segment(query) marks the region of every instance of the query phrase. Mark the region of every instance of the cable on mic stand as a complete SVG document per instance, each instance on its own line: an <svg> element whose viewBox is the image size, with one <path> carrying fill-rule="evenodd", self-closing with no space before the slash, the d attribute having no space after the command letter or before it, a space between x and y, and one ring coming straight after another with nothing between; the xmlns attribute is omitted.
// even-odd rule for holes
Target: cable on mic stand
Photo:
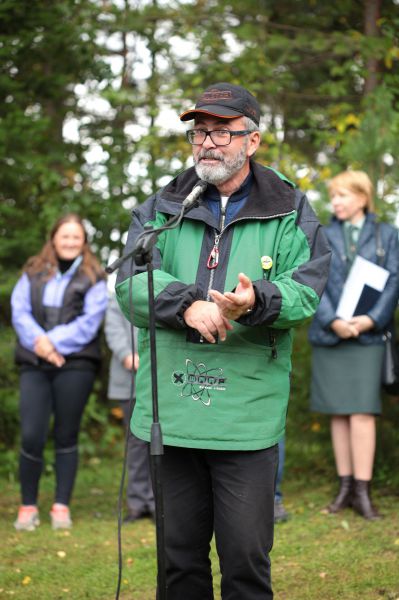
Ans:
<svg viewBox="0 0 399 600"><path fill-rule="evenodd" d="M122 508L124 487L126 475L127 456L128 452L129 440L131 435L130 426L130 422L133 410L134 386L135 376L134 367L135 345L134 339L133 312L132 292L133 257L131 257L129 271L131 275L129 279L129 314L131 342L131 347L133 358L133 368L130 389L128 420L128 424L125 435L124 446L123 464L118 496L118 537L118 573L117 586L115 600L119 600L122 576L122 537L121 533L122 523Z"/></svg>
<svg viewBox="0 0 399 600"><path fill-rule="evenodd" d="M164 535L164 520L161 465L161 457L163 453L163 446L161 425L159 421L156 346L156 329L153 266L152 261L153 249L160 233L177 227L187 212L198 205L198 199L207 187L207 182L199 180L190 193L183 202L179 214L172 217L162 226L155 229L150 226L145 226L143 232L138 236L135 246L132 251L121 257L105 269L107 273L112 273L130 258L129 283L129 308L132 336L132 345L134 349L133 327L132 285L133 273L133 263L139 266L147 265L148 283L149 323L151 370L153 421L151 427L151 434L150 451L156 512L157 564L158 568L157 579L157 600L166 600L166 581ZM121 510L123 487L126 470L127 447L129 431L128 427L125 443L124 463L118 501L118 586L115 600L119 599L122 571L121 524Z"/></svg>

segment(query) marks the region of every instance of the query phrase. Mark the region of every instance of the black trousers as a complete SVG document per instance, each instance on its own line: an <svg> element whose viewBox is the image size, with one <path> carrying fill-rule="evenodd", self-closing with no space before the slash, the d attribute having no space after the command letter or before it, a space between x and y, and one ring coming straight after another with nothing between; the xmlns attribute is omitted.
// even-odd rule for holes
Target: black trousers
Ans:
<svg viewBox="0 0 399 600"><path fill-rule="evenodd" d="M20 379L21 452L20 459L20 479L22 503L26 505L37 504L38 488L43 466L43 452L47 439L51 415L54 414L54 430L56 483L55 502L69 504L76 476L78 461L78 437L81 419L86 404L94 383L95 375L94 370L42 370L36 369L22 371Z"/></svg>
<svg viewBox="0 0 399 600"><path fill-rule="evenodd" d="M167 600L214 600L210 557L209 556L211 540L214 532L221 572L221 591L223 600L271 600L273 596L271 584L269 553L273 545L275 483L278 461L278 450L277 445L268 449L256 451L216 451L165 446L162 467L165 525Z"/></svg>
<svg viewBox="0 0 399 600"><path fill-rule="evenodd" d="M137 438L130 430L128 441L127 464L127 486L126 493L128 512L134 515L139 515L148 513L153 514L155 510L150 465L149 443ZM118 401L123 411L125 428L130 428L130 400Z"/></svg>

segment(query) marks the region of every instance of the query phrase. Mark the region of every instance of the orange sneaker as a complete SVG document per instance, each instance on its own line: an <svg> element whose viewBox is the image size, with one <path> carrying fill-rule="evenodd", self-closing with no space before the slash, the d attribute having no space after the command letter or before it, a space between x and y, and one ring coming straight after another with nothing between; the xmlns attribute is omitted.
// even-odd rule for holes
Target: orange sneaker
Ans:
<svg viewBox="0 0 399 600"><path fill-rule="evenodd" d="M50 512L51 519L52 529L56 530L59 529L70 529L72 526L72 522L69 507L66 505L58 503L54 503Z"/></svg>
<svg viewBox="0 0 399 600"><path fill-rule="evenodd" d="M40 523L38 510L36 505L22 505L19 509L17 519L14 523L14 527L19 531L33 531Z"/></svg>

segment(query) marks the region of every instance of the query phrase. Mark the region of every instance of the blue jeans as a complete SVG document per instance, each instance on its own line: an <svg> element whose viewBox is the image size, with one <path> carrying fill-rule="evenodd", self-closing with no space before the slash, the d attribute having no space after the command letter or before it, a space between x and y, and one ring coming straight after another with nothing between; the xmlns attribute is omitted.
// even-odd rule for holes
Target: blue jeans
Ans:
<svg viewBox="0 0 399 600"><path fill-rule="evenodd" d="M276 482L275 501L280 503L282 500L281 483L282 483L284 467L285 459L285 436L278 442L278 466Z"/></svg>
<svg viewBox="0 0 399 600"><path fill-rule="evenodd" d="M214 532L221 573L221 593L223 600L272 600L273 594L271 586L269 553L273 545L274 522L274 486L277 467L278 454L277 445L267 449L256 451L218 451L165 446L162 461L162 473L165 526L165 537L167 600L214 600L210 557L209 556L212 537Z"/></svg>

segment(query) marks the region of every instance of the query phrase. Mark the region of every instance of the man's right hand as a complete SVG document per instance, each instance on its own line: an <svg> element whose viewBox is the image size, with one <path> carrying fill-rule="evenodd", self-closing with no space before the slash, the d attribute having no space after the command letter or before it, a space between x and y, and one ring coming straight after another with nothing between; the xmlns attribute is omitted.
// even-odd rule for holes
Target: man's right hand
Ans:
<svg viewBox="0 0 399 600"><path fill-rule="evenodd" d="M188 326L197 330L209 343L216 343L215 335L217 334L220 340L225 342L227 329L232 331L233 327L226 317L223 317L217 305L213 302L198 300L193 303L190 307L186 309L183 316L184 320Z"/></svg>

